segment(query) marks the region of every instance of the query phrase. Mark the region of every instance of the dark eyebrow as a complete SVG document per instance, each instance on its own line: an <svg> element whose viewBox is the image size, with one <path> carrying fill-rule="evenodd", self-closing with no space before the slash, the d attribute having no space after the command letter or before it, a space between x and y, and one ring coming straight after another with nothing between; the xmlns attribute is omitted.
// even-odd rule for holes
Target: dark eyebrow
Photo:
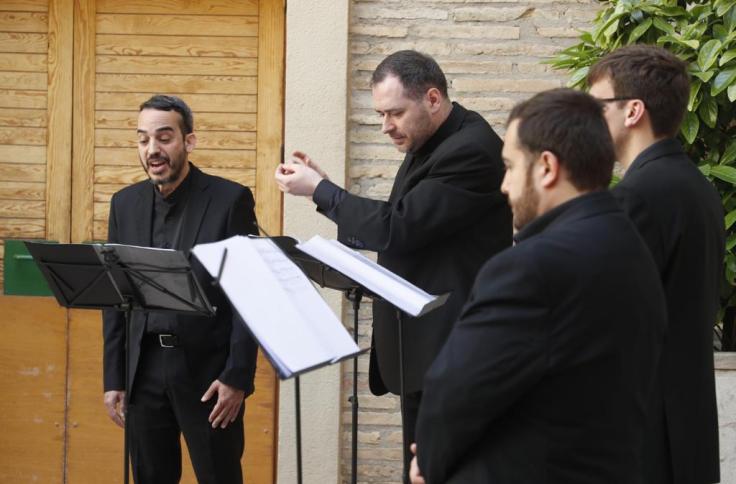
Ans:
<svg viewBox="0 0 736 484"><path fill-rule="evenodd" d="M174 131L174 128L169 126L165 126L158 128L154 131L157 133L164 131ZM149 133L145 130L139 128L138 130L137 128L137 133L142 134L147 134Z"/></svg>

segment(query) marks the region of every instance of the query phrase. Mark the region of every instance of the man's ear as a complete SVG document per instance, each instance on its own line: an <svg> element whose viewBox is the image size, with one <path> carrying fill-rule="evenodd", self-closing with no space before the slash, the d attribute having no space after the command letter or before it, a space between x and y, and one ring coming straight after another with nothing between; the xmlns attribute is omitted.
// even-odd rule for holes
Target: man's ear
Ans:
<svg viewBox="0 0 736 484"><path fill-rule="evenodd" d="M634 99L626 102L624 123L625 127L630 128L635 126L640 123L646 111L646 107L643 101L638 99Z"/></svg>
<svg viewBox="0 0 736 484"><path fill-rule="evenodd" d="M426 92L425 97L425 102L427 102L430 112L434 113L440 110L442 102L443 97L438 88L432 87Z"/></svg>
<svg viewBox="0 0 736 484"><path fill-rule="evenodd" d="M557 183L561 175L561 167L558 157L553 153L549 151L543 151L540 155L537 161L538 166L537 169L539 173L539 182L542 188L553 188Z"/></svg>
<svg viewBox="0 0 736 484"><path fill-rule="evenodd" d="M189 133L184 137L185 147L187 153L191 153L194 149L196 146L196 135L193 133Z"/></svg>

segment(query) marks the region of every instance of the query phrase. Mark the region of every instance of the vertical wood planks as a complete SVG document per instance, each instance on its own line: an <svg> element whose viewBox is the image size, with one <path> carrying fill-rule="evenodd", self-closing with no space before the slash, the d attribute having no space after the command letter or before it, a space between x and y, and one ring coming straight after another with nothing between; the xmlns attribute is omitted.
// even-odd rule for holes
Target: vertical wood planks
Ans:
<svg viewBox="0 0 736 484"><path fill-rule="evenodd" d="M72 143L72 102L73 36L73 0L51 0L49 6L48 96L48 104L47 108L49 124L48 135L46 185L47 189L46 208L46 238L63 242L69 242L71 233L71 203Z"/></svg>

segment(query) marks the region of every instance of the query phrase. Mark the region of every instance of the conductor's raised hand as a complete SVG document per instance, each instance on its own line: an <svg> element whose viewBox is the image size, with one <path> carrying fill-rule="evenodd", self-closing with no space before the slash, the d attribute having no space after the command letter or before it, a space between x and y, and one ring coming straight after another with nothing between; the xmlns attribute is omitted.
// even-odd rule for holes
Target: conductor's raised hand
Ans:
<svg viewBox="0 0 736 484"><path fill-rule="evenodd" d="M300 196L312 196L317 186L326 176L319 166L303 153L296 151L293 155L287 162L278 166L275 173L275 179L282 192Z"/></svg>
<svg viewBox="0 0 736 484"><path fill-rule="evenodd" d="M240 408L244 401L245 395L244 391L228 385L218 380L214 380L201 399L202 403L208 401L217 393L217 400L214 407L209 416L208 420L214 428L220 427L224 429L237 418Z"/></svg>
<svg viewBox="0 0 736 484"><path fill-rule="evenodd" d="M328 175L321 168L310 156L303 152L297 150L292 153L292 157L290 162L295 163L301 163L316 171L323 179L329 179Z"/></svg>

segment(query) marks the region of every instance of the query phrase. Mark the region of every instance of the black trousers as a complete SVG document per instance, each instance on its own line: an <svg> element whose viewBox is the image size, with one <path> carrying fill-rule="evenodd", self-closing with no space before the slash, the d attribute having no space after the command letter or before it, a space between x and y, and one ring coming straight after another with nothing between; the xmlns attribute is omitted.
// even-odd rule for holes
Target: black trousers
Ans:
<svg viewBox="0 0 736 484"><path fill-rule="evenodd" d="M243 406L237 419L225 428L212 429L208 417L217 399L216 395L203 404L200 400L204 391L190 379L183 348L161 348L154 339L145 336L127 414L133 477L136 484L174 484L179 482L182 470L180 436L184 435L197 479L200 484L242 484L243 480L240 461L244 450Z"/></svg>
<svg viewBox="0 0 736 484"><path fill-rule="evenodd" d="M402 422L404 467L403 480L405 484L409 484L409 477L410 463L414 456L410 449L411 444L416 442L415 438L416 424L420 402L421 402L422 392L408 393L404 397L404 413Z"/></svg>

